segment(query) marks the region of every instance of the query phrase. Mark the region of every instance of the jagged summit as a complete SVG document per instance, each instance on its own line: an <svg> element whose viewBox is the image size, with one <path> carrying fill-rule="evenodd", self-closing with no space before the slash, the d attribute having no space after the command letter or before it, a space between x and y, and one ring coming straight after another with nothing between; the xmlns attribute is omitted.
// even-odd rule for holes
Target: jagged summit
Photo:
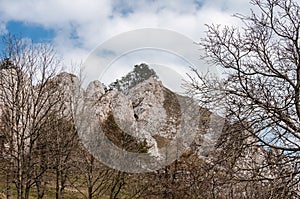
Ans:
<svg viewBox="0 0 300 199"><path fill-rule="evenodd" d="M114 82L109 85L109 89L115 89L121 91L125 91L146 80L150 78L158 79L158 77L156 73L153 69L150 69L148 65L144 63L139 64L141 65L135 65L133 71L129 72L128 74L124 76L120 79L118 79Z"/></svg>
<svg viewBox="0 0 300 199"><path fill-rule="evenodd" d="M76 90L77 94L82 102L92 102L98 118L98 124L110 140L119 147L125 147L125 150L134 151L141 151L146 152L156 157L161 157L162 153L166 152L161 150L176 139L176 135L183 129L183 112L187 111L188 107L182 107L180 101L188 101L188 98L179 95L166 88L158 78L154 70L149 68L146 64L135 65L133 71L109 85L110 89L106 89L100 81L94 81L89 84L86 90L80 88L80 82L76 76L68 73L62 73L56 77L61 81L61 86L67 89L65 94L70 95L72 94L71 90ZM201 146L204 140L205 128L199 128L200 120L199 125L186 128L185 131L196 135L197 146ZM130 140L129 146L120 145L123 141L124 135L126 135L126 139ZM194 104L193 111L200 108ZM189 145L185 146L191 149Z"/></svg>

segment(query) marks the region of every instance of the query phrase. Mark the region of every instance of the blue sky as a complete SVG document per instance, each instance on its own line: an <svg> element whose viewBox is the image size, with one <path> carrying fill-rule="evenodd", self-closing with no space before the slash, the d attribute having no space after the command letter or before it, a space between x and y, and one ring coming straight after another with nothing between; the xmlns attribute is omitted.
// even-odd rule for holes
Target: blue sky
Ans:
<svg viewBox="0 0 300 199"><path fill-rule="evenodd" d="M129 0L43 0L0 0L0 34L10 33L20 35L31 40L36 43L41 42L47 42L52 44L55 48L57 52L63 59L63 64L68 67L74 63L84 62L93 49L105 41L114 36L127 31L144 28L160 28L175 31L188 37L197 42L204 36L205 24L239 25L238 20L232 18L232 14L249 12L250 5L247 0L175 0L171 1L155 0L139 0L137 1Z"/></svg>
<svg viewBox="0 0 300 199"><path fill-rule="evenodd" d="M52 29L46 29L42 26L37 24L31 24L26 22L16 21L12 21L14 20L7 22L6 25L7 32L8 32L15 35L20 35L21 37L30 38L34 43L47 42L51 42L55 36L56 32Z"/></svg>

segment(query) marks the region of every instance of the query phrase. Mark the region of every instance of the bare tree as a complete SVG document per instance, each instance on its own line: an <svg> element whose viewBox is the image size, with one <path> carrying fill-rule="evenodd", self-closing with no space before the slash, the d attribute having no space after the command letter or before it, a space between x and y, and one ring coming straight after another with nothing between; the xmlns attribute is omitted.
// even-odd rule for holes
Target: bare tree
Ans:
<svg viewBox="0 0 300 199"><path fill-rule="evenodd" d="M208 25L207 35L200 43L204 51L204 56L213 64L223 68L225 74L221 79L203 74L193 68L197 78L192 77L187 87L191 94L198 95L203 106L224 108L227 113L227 120L231 123L240 124L240 132L244 132L244 136L253 138L247 138L240 147L251 146L257 144L261 147L262 153L257 153L258 156L264 156L264 161L256 162L255 166L260 175L252 176L252 180L265 180L283 182L285 187L289 187L289 195L285 192L279 197L296 197L300 195L296 185L299 181L300 124L300 16L300 7L297 1L291 0L282 1L278 0L252 0L251 3L259 9L252 12L250 16L236 15L243 23L243 28L223 27L216 25ZM272 172L263 172L266 168L271 169L279 171L276 175ZM268 152L273 155L268 157L262 154Z"/></svg>
<svg viewBox="0 0 300 199"><path fill-rule="evenodd" d="M51 87L48 84L52 77L56 75L59 65L59 60L51 46L44 44L32 44L24 40L9 35L2 38L3 51L1 55L3 60L1 69L0 86L0 101L2 113L2 121L5 131L1 132L6 137L5 142L4 159L9 163L6 172L8 177L7 186L9 188L13 182L16 187L19 199L28 198L31 188L37 182L34 180L42 176L46 171L46 166L37 173L36 165L40 165L36 154L39 149L38 142L49 115L57 112L56 106L60 101L60 97L56 93L55 86ZM8 189L7 199L10 195Z"/></svg>
<svg viewBox="0 0 300 199"><path fill-rule="evenodd" d="M72 156L73 167L73 171L72 175L68 176L68 182L71 188L75 189L82 197L87 199L100 198L104 196L104 195L108 195L112 181L113 176L116 171L112 169L108 168L101 163L90 154L86 150L80 143L75 150L77 154Z"/></svg>

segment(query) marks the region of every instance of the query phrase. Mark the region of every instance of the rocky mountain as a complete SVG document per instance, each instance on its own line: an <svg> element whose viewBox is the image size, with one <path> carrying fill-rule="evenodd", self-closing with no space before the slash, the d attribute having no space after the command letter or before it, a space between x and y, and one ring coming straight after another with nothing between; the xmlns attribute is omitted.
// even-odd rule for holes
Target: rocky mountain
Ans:
<svg viewBox="0 0 300 199"><path fill-rule="evenodd" d="M79 133L83 143L87 143L86 148L90 151L101 151L94 154L96 157L106 155L111 164L122 164L113 162L113 157L116 151L110 152L105 149L110 147L109 144L99 150L98 143L102 140L108 140L117 148L127 152L147 154L158 160L168 159L169 163L177 159L183 154L191 153L196 154L198 158L210 162L209 160L221 158L216 156L221 154L225 157L229 148L223 148L216 152L215 146L224 136L228 139L225 134L235 129L238 137L243 134L237 125L231 125L226 123L225 119L197 105L194 101L187 97L181 96L164 87L161 81L155 76L149 76L145 78L130 86L122 89L115 88L107 90L100 81L94 81L89 84L86 90L81 88L78 78L72 74L62 73L59 78L64 87L68 90L65 94L73 97L73 105L76 113L75 118L79 127ZM255 146L245 152L245 154L235 154L240 168L249 169L255 164L260 164L265 161L263 157L265 153L261 147ZM255 142L246 136L240 139L248 142ZM105 138L99 136L99 129L104 133ZM245 170L239 175L246 175ZM130 167L136 166L133 162Z"/></svg>
<svg viewBox="0 0 300 199"><path fill-rule="evenodd" d="M166 153L172 153L176 158L170 159L175 160L182 153L187 150L193 151L201 158L209 156L213 150L224 125L224 119L199 106L191 99L177 94L166 88L158 78L154 70L149 68L147 65L143 64L134 66L134 70L119 80L111 84L108 90L100 81L92 81L85 90L81 87L79 78L72 74L64 72L53 78L50 86L56 85L58 89L60 97L64 102L62 114L69 118L74 118L78 125L77 126L82 128L80 136L86 143L97 137L97 133L92 134L88 134L86 129L93 125L97 128L100 128L108 139L116 146L130 152L139 152L146 153L158 159L166 159ZM8 69L3 72L11 73Z"/></svg>
<svg viewBox="0 0 300 199"><path fill-rule="evenodd" d="M80 88L78 77L65 73L59 75L58 78L62 88L66 89L65 96L65 102L72 98L77 119L79 126L82 126L82 133L83 142L90 143L91 136L94 142L97 135L86 133L89 125L94 122L93 125L101 128L107 138L116 146L130 152L139 152L146 153L158 159L166 159L166 153L174 153L173 161L182 153L187 150L192 150L197 153L199 157L207 156L213 149L218 136L222 131L216 128L222 128L223 123L223 119L198 106L192 99L177 94L166 88L158 78L154 71L144 64L134 66L134 70L122 78L119 82L118 86L114 87L110 85L110 89L105 89L105 87L100 81L94 81L89 84L86 90ZM146 71L145 75L142 74Z"/></svg>

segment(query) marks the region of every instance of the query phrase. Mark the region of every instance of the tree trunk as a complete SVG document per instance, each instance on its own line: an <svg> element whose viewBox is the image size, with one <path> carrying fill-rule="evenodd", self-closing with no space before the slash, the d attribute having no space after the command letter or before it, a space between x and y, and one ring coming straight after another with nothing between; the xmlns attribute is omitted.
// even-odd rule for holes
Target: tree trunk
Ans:
<svg viewBox="0 0 300 199"><path fill-rule="evenodd" d="M45 183L43 182L39 179L37 181L36 179L36 184L38 196L38 199L42 199L44 195L45 191Z"/></svg>
<svg viewBox="0 0 300 199"><path fill-rule="evenodd" d="M60 173L59 175L59 170L60 169L56 168L56 199L59 199L59 194L60 196L59 192L60 188L59 187L59 179Z"/></svg>
<svg viewBox="0 0 300 199"><path fill-rule="evenodd" d="M91 199L92 199L93 195L93 172L94 158L93 156L89 156L91 157L90 165L88 171L88 198Z"/></svg>
<svg viewBox="0 0 300 199"><path fill-rule="evenodd" d="M22 169L20 168L18 168L18 176L17 189L18 199L24 199L23 194L23 184L22 173Z"/></svg>
<svg viewBox="0 0 300 199"><path fill-rule="evenodd" d="M24 193L25 196L25 199L29 199L30 189L30 185L26 185L25 191L25 195Z"/></svg>
<svg viewBox="0 0 300 199"><path fill-rule="evenodd" d="M10 169L12 168L9 168L7 173L6 176L6 198L9 199L11 198L11 174L9 173L11 173Z"/></svg>
<svg viewBox="0 0 300 199"><path fill-rule="evenodd" d="M62 170L61 175L61 180L60 195L60 199L63 199L64 198L64 194L66 183L66 175Z"/></svg>

